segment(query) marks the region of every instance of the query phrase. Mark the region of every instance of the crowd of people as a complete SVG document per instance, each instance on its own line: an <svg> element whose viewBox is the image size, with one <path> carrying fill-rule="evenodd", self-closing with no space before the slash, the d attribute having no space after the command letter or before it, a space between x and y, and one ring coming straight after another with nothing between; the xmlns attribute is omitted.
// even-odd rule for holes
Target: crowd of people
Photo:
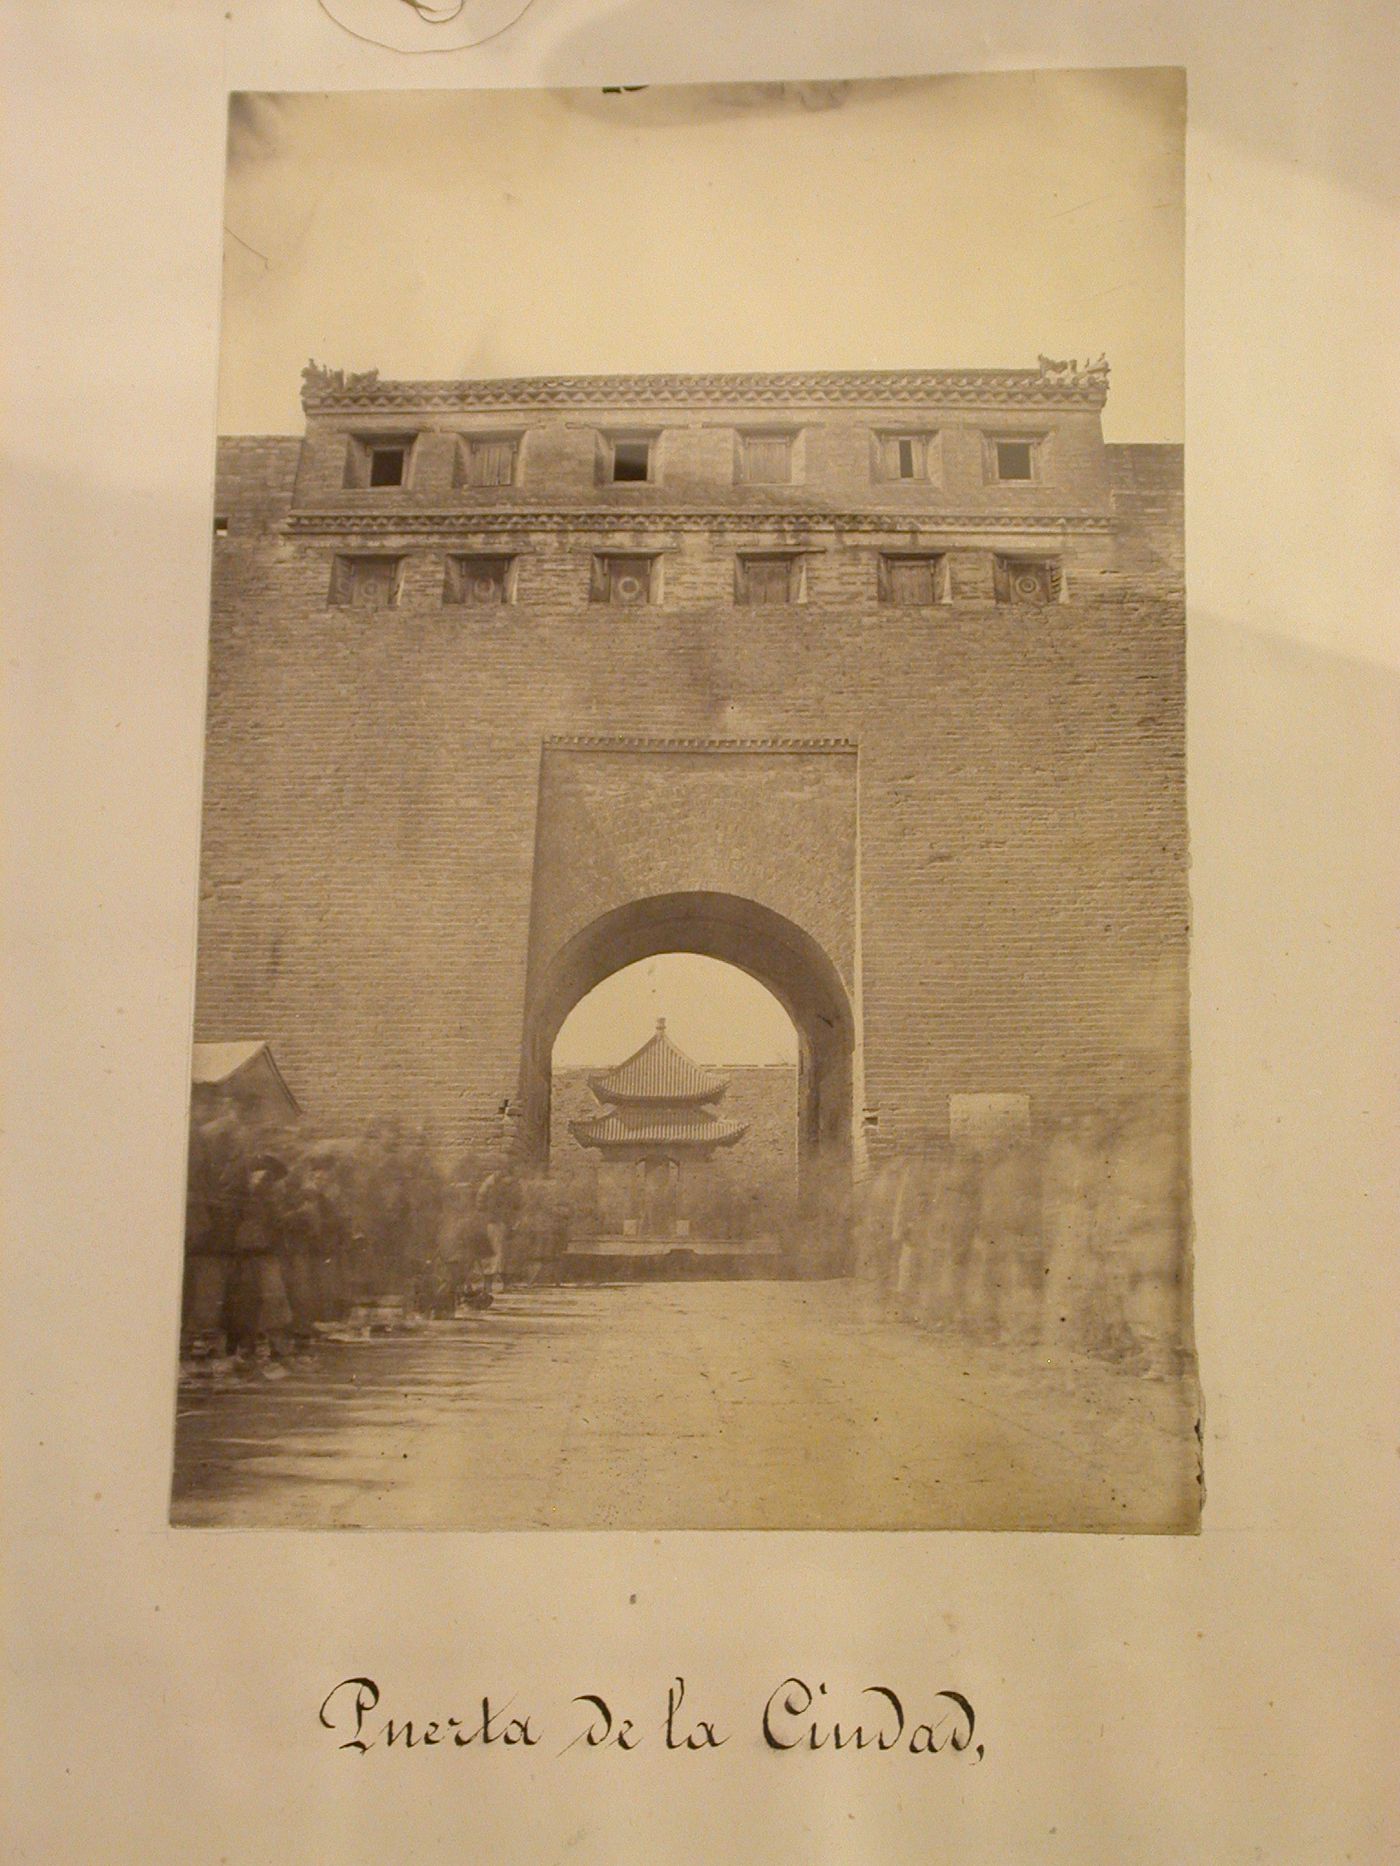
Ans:
<svg viewBox="0 0 1400 1866"><path fill-rule="evenodd" d="M302 1126L269 1122L252 1110L224 1102L195 1110L190 1137L182 1351L187 1358L283 1359L309 1349L327 1330L384 1331L416 1318L447 1317L489 1305L503 1286L556 1280L568 1239L569 1212L545 1179L520 1172L506 1150L462 1156L449 1172L441 1168L425 1136L386 1121L352 1142L319 1138Z"/></svg>
<svg viewBox="0 0 1400 1866"><path fill-rule="evenodd" d="M930 1138L919 1148L882 1162L860 1188L854 1231L853 1273L896 1314L969 1339L1062 1346L1125 1366L1177 1366L1189 1324L1189 1289L1181 1248L1189 1211L1180 1105L1144 1092L1101 1107L1041 1121L1032 1132L975 1140Z"/></svg>

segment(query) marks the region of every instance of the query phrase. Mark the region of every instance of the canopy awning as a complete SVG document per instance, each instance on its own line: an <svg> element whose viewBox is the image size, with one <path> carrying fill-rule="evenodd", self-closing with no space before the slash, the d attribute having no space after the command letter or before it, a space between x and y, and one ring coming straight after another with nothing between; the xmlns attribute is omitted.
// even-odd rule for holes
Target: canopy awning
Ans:
<svg viewBox="0 0 1400 1866"><path fill-rule="evenodd" d="M194 1043L192 1054L192 1081L195 1088L221 1092L240 1099L251 1099L293 1114L300 1114L301 1110L276 1064L266 1039L237 1041Z"/></svg>

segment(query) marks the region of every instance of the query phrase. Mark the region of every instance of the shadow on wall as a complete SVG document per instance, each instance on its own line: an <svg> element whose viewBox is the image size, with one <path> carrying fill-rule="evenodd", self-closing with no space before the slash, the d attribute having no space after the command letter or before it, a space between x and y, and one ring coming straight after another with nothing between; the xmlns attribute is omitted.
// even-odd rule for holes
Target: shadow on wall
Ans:
<svg viewBox="0 0 1400 1866"><path fill-rule="evenodd" d="M855 1231L855 1272L896 1315L967 1339L1088 1354L1134 1372L1177 1376L1191 1368L1189 1209L1182 1109L1156 1097L1042 1124L1019 1137L935 1143L884 1163L860 1190Z"/></svg>

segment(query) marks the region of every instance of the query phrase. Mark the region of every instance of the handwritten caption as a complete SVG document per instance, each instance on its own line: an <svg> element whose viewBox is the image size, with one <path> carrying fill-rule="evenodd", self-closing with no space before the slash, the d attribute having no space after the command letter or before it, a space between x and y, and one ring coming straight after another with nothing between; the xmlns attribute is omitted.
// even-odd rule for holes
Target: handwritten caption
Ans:
<svg viewBox="0 0 1400 1866"><path fill-rule="evenodd" d="M840 1704L824 1680L813 1683L796 1675L785 1678L745 1717L699 1716L684 1677L675 1676L653 1714L626 1715L618 1702L597 1692L579 1692L557 1710L516 1711L513 1698L502 1705L483 1695L467 1714L432 1717L383 1715L383 1695L377 1681L364 1675L342 1679L325 1695L318 1712L319 1724L338 1739L337 1748L361 1754L380 1749L534 1749L543 1745L561 1755L574 1748L630 1753L644 1744L690 1755L718 1751L736 1738L781 1753L843 1751L965 1757L971 1764L983 1760L984 1743L974 1740L977 1719L971 1701L955 1689L936 1690L914 1707L889 1685L865 1685Z"/></svg>

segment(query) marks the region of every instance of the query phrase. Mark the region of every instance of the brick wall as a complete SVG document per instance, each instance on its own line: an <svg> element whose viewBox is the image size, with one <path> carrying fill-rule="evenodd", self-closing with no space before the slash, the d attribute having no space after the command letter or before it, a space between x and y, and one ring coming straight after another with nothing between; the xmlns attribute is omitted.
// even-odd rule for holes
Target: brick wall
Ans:
<svg viewBox="0 0 1400 1866"><path fill-rule="evenodd" d="M937 485L871 485L871 426L910 424L908 409L799 407L804 483L775 489L733 486L733 428L744 409L643 415L630 405L551 414L526 441L527 478L510 489L451 489L449 423L503 426L501 415L413 417L424 433L407 491L345 492L344 444L361 419L313 412L308 439L240 438L222 446L216 510L230 522L215 554L197 1027L200 1038L268 1037L295 1093L314 1117L341 1131L383 1112L428 1122L445 1145L486 1140L518 1079L543 740L553 735L842 736L858 744L858 916L849 963L833 955L855 998L872 1149L884 1155L946 1130L949 1094L1027 1092L1037 1107L1087 1105L1129 1090L1178 1087L1184 1074L1187 930L1179 449L1102 447L1096 412L997 409L922 416L943 438ZM491 610L442 606L445 551L500 547L503 512L520 562L515 603ZM788 541L811 549L805 604L741 609L732 602L735 551ZM876 601L877 551L918 542L950 551L953 600L922 610ZM399 606L378 612L329 606L331 556L348 548L401 549L407 561ZM593 551L630 544L667 551L660 606L616 609L587 599ZM598 487L594 478L595 428L665 425L660 484ZM1065 563L1067 600L1040 609L992 602L994 549L1056 550ZM1003 488L982 478L982 431L1052 429L1054 475L1035 487ZM723 869L725 805L666 827ZM793 898L820 850L782 844L780 824L764 833L788 859Z"/></svg>

